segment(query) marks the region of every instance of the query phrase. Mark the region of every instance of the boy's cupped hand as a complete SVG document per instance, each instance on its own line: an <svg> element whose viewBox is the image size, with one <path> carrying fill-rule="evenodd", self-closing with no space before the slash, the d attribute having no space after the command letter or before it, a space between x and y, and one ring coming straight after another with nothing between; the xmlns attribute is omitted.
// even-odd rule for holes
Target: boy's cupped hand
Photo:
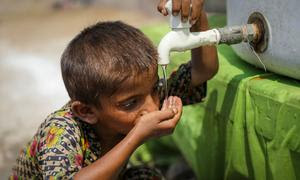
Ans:
<svg viewBox="0 0 300 180"><path fill-rule="evenodd" d="M144 141L150 138L155 137L159 137L164 135L171 134L174 130L176 126L180 119L182 112L182 102L180 98L175 96L171 96L167 98L169 99L165 99L162 106L161 110L148 113L144 113L136 122L135 128L134 128L138 134L142 139L140 140Z"/></svg>

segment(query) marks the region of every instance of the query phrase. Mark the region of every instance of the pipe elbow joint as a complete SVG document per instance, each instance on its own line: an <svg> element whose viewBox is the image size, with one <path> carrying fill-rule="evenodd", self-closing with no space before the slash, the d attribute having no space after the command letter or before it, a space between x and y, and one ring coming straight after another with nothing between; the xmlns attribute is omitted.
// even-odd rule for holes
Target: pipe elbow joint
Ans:
<svg viewBox="0 0 300 180"><path fill-rule="evenodd" d="M220 36L219 32L215 29L210 30L203 32L190 32L189 29L177 29L179 30L174 30L166 34L162 39L159 44L158 49L158 56L159 54L158 64L162 65L166 65L169 64L169 55L171 51L176 51L180 52L206 45L209 45L218 44L219 40L220 40Z"/></svg>
<svg viewBox="0 0 300 180"><path fill-rule="evenodd" d="M183 36L182 33L181 33L177 31L170 31L163 37L159 44L157 49L158 53L158 64L162 65L166 65L170 63L170 52L174 50L180 44L185 41L186 37Z"/></svg>
<svg viewBox="0 0 300 180"><path fill-rule="evenodd" d="M162 65L166 65L170 63L169 56L171 51L183 51L189 49L187 43L190 41L188 41L190 34L189 29L182 29L178 31L175 30L171 31L164 36L160 42L158 46L158 53L159 57L158 64Z"/></svg>
<svg viewBox="0 0 300 180"><path fill-rule="evenodd" d="M157 49L158 51L158 64L162 65L166 65L169 64L170 60L169 59L170 52L172 47L171 48L170 38L172 31L170 32L162 38L162 39L159 44Z"/></svg>

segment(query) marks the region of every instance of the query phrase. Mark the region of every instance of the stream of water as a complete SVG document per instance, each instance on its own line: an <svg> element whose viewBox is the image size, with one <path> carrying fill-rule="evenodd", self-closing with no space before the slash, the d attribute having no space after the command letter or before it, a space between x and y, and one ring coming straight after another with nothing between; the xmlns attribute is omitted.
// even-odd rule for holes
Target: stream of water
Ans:
<svg viewBox="0 0 300 180"><path fill-rule="evenodd" d="M164 85L164 94L166 100L168 97L168 91L167 76L167 65L161 65L163 73Z"/></svg>

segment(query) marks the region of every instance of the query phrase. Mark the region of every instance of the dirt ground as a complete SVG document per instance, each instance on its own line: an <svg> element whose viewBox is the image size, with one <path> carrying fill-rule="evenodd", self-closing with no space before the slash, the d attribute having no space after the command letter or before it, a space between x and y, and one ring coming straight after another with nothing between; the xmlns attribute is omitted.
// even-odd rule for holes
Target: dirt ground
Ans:
<svg viewBox="0 0 300 180"><path fill-rule="evenodd" d="M30 11L7 11L2 7L0 10L0 96L1 100L0 107L0 171L1 177L7 177L14 162L18 151L30 138L36 132L37 128L47 115L64 104L68 99L62 81L60 73L59 62L60 56L65 46L71 39L76 34L85 27L94 23L100 20L121 20L138 27L145 25L154 24L165 21L158 13L150 15L139 11L130 10L130 11L108 7L99 6L95 7L69 7L65 9L55 10L46 7L40 8L32 6L34 10ZM1 5L10 2L7 0L0 0Z"/></svg>

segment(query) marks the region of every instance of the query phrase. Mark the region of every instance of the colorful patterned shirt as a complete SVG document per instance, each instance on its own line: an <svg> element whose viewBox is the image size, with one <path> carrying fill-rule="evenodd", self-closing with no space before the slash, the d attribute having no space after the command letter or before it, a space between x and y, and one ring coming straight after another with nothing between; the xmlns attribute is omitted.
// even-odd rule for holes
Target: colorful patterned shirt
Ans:
<svg viewBox="0 0 300 180"><path fill-rule="evenodd" d="M12 174L11 179L71 179L80 169L89 165L101 157L101 145L92 126L82 121L72 113L69 102L68 104L48 116L44 122L40 126L37 132L25 148L21 150ZM202 84L197 87L190 88L191 80L191 67L189 62L180 66L177 71L173 72L168 80L168 85L169 95L180 97L184 105L196 103L202 101L206 94L206 83ZM158 87L161 99L163 99L163 88Z"/></svg>

